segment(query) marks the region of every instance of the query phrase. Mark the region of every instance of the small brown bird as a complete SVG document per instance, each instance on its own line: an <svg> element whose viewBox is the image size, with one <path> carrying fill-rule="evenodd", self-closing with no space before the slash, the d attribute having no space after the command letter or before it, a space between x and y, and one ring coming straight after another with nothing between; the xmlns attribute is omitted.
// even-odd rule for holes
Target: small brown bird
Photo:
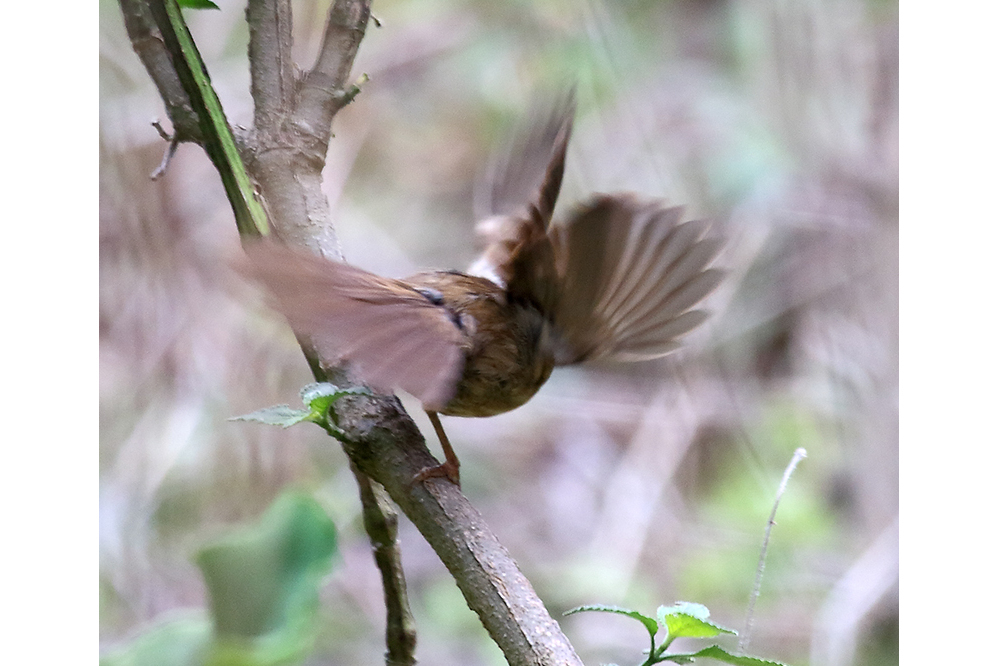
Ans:
<svg viewBox="0 0 999 666"><path fill-rule="evenodd" d="M468 272L430 270L402 280L384 278L361 269L268 241L248 244L249 275L263 283L297 334L307 337L324 364L348 363L354 374L380 393L401 388L422 401L441 442L447 460L441 465L424 469L415 480L444 476L459 483L459 463L436 415L487 417L514 409L529 400L548 379L554 367L600 358L635 361L660 357L678 348L678 338L706 320L707 312L691 309L720 283L722 272L708 267L721 248L721 239L707 236L708 224L703 221L682 222L682 208L667 206L664 201L631 194L596 195L561 223L550 224L561 184L574 112L572 97L554 106L542 122L533 122L495 169L486 209L490 215L478 225L487 242L484 253Z"/></svg>

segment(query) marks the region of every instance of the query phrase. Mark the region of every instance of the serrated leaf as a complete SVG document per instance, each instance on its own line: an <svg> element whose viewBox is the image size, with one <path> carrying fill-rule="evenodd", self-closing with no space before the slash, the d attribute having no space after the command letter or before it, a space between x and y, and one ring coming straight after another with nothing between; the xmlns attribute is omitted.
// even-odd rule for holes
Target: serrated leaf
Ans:
<svg viewBox="0 0 999 666"><path fill-rule="evenodd" d="M749 656L731 654L719 646L713 645L693 653L663 655L663 658L678 663L689 663L695 659L704 657L713 659L737 666L787 666L783 663Z"/></svg>
<svg viewBox="0 0 999 666"><path fill-rule="evenodd" d="M257 410L249 414L229 418L228 421L250 421L279 426L286 428L306 420L311 416L311 412L307 410L294 409L287 405L277 405Z"/></svg>
<svg viewBox="0 0 999 666"><path fill-rule="evenodd" d="M318 592L321 580L329 571L336 548L336 532L333 524L319 505L309 496L290 492L277 499L256 525L238 531L199 551L196 560L204 575L209 594L216 638L208 664L252 664L256 666L294 661L307 653L314 640L319 603Z"/></svg>
<svg viewBox="0 0 999 666"><path fill-rule="evenodd" d="M593 611L613 613L627 616L640 621L645 627L652 638L658 632L659 626L656 620L637 611L632 610L620 607L596 604L597 605L584 605L567 611L562 615L566 616L580 612L589 611Z"/></svg>
<svg viewBox="0 0 999 666"><path fill-rule="evenodd" d="M737 635L735 631L708 621L711 612L703 605L689 602L678 602L673 607L661 606L657 609L657 617L659 624L667 629L670 639L681 637L703 638L714 637L722 633Z"/></svg>
<svg viewBox="0 0 999 666"><path fill-rule="evenodd" d="M684 613L692 616L698 619L707 620L710 616L710 612L708 608L702 604L693 602L678 601L672 606L668 607L664 605L659 607L657 613Z"/></svg>
<svg viewBox="0 0 999 666"><path fill-rule="evenodd" d="M327 382L322 382L318 383L312 383L305 386L299 391L304 404L308 405L316 399L329 396L329 397L338 398L347 395L371 395L371 391L364 387L355 387L341 388Z"/></svg>
<svg viewBox="0 0 999 666"><path fill-rule="evenodd" d="M179 6L183 8L198 9L211 9L220 10L219 6L210 0L177 0Z"/></svg>
<svg viewBox="0 0 999 666"><path fill-rule="evenodd" d="M316 399L328 396L334 396L340 391L339 387L327 382L321 382L317 383L311 383L303 386L299 393L303 403L308 406Z"/></svg>

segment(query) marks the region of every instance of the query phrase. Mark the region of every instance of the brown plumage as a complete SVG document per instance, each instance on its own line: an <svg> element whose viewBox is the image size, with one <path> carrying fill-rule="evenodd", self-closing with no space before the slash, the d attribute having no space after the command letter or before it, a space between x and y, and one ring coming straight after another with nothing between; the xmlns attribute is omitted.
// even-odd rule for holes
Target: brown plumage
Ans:
<svg viewBox="0 0 999 666"><path fill-rule="evenodd" d="M404 280L382 278L361 269L267 241L247 245L247 273L265 285L297 334L307 337L325 364L348 363L355 374L379 392L401 389L421 400L440 438L447 459L445 464L422 471L417 479L443 475L458 483L458 463L436 415L490 416L514 409L529 400L549 377L554 367L600 358L634 361L660 357L679 347L678 338L704 321L706 312L690 309L717 287L723 273L708 267L721 248L721 240L706 235L709 227L704 221L682 222L682 209L633 194L598 195L559 224L550 224L561 183L574 109L572 98L568 96L541 123L535 122L494 174L479 232L487 239L484 253L468 272L440 271L419 273Z"/></svg>

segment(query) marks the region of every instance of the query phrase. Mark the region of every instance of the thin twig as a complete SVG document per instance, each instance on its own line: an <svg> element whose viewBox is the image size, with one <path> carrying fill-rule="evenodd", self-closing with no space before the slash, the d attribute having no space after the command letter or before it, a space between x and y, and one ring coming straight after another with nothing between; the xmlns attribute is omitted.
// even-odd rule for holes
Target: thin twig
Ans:
<svg viewBox="0 0 999 666"><path fill-rule="evenodd" d="M373 548L374 558L381 574L386 608L386 666L411 666L416 663L415 652L417 638L415 624L410 608L397 537L398 516L388 496L380 485L375 483L351 462L351 468L357 482L362 505L363 522Z"/></svg>
<svg viewBox="0 0 999 666"><path fill-rule="evenodd" d="M155 181L163 175L176 151L180 141L176 135L171 135L166 132L158 120L153 120L152 125L159 134L168 144L163 157L159 165L150 176L150 179Z"/></svg>
<svg viewBox="0 0 999 666"><path fill-rule="evenodd" d="M156 130L160 137L165 141L170 142L174 140L175 136L176 135L172 135L165 130L159 120L160 119L155 119L151 121L152 127Z"/></svg>
<svg viewBox="0 0 999 666"><path fill-rule="evenodd" d="M785 470L777 492L770 516L765 529L765 534L759 560L753 589L750 595L749 604L747 609L745 625L738 644L738 654L743 654L749 643L751 633L755 603L759 596L765 567L765 561L772 529L775 524L775 518L778 506L788 484L790 478L799 462L807 456L805 448L797 448Z"/></svg>

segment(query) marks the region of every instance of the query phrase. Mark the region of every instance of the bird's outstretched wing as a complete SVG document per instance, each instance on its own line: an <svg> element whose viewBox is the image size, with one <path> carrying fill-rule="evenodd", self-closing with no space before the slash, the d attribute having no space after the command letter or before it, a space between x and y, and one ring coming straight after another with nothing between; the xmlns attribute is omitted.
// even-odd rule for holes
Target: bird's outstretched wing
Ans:
<svg viewBox="0 0 999 666"><path fill-rule="evenodd" d="M563 178L567 146L571 134L575 107L574 91L569 91L549 104L537 104L529 122L498 151L489 168L484 193L479 195L477 232L484 245L483 253L470 269L468 273L489 279L503 287L515 298L523 298L533 301L543 309L549 308L555 297L554 265L551 245L547 233Z"/></svg>
<svg viewBox="0 0 999 666"><path fill-rule="evenodd" d="M566 149L575 113L575 91L571 88L555 96L536 100L526 122L522 123L493 152L475 194L475 213L478 221L497 216L525 217L529 204L539 205L548 224L561 183ZM538 202L539 193L547 193L548 203Z"/></svg>
<svg viewBox="0 0 999 666"><path fill-rule="evenodd" d="M329 261L305 250L294 249L267 240L246 245L247 261L236 267L245 275L263 284L271 295L273 306L287 317L293 330L308 340L325 363L334 364L346 361L358 378L380 392L402 389L420 399L428 410L440 410L453 396L463 369L462 335L445 309L420 292L400 281L384 278L344 263Z"/></svg>
<svg viewBox="0 0 999 666"><path fill-rule="evenodd" d="M560 283L559 298L553 316L559 340L556 361L561 366L601 357L633 362L663 356L679 346L678 338L705 321L707 312L691 309L717 287L724 273L708 266L722 248L721 239L707 235L709 223L702 221L682 222L682 208L666 206L663 201L630 194L599 195L575 212L566 223L550 228Z"/></svg>

